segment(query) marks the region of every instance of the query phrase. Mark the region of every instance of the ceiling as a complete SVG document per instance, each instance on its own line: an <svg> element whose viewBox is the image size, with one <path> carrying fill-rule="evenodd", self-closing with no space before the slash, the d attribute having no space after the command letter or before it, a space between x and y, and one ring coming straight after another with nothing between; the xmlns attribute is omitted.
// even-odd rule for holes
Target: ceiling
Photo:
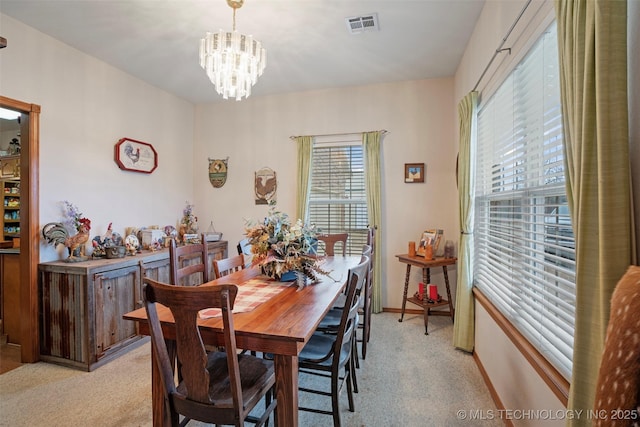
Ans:
<svg viewBox="0 0 640 427"><path fill-rule="evenodd" d="M267 52L267 67L253 89L252 97L274 94L400 81L453 76L472 32L485 0L246 0L244 6L237 11L236 28L238 32L253 36L262 43ZM215 91L199 64L198 52L199 42L206 31L232 30L233 10L222 0L0 0L0 12L143 80L193 103L232 102L223 100ZM377 12L379 31L350 34L345 18L365 15ZM8 50L13 42L4 34L7 38Z"/></svg>

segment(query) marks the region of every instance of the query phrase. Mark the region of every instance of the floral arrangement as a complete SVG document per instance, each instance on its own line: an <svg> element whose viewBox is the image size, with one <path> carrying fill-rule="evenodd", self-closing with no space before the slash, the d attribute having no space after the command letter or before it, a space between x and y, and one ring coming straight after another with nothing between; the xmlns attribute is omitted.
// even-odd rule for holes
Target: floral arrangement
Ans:
<svg viewBox="0 0 640 427"><path fill-rule="evenodd" d="M319 275L329 275L329 272L322 269L319 264L319 259L316 254L317 242L317 232L314 225L305 225L299 218L293 225L287 214L277 211L272 207L263 222L253 225L249 222L244 232L252 246L253 259L251 264L260 266L264 274L272 278L281 279L285 273L294 272L299 286L304 286L307 280L316 281Z"/></svg>
<svg viewBox="0 0 640 427"><path fill-rule="evenodd" d="M66 200L63 201L64 207L64 215L63 224L68 230L73 231L79 232L83 226L88 230L90 229L90 225L91 221L83 216L83 215L75 205Z"/></svg>
<svg viewBox="0 0 640 427"><path fill-rule="evenodd" d="M194 205L187 201L186 206L183 210L183 216L181 221L181 225L183 225L186 233L191 234L198 232L197 218L193 212Z"/></svg>

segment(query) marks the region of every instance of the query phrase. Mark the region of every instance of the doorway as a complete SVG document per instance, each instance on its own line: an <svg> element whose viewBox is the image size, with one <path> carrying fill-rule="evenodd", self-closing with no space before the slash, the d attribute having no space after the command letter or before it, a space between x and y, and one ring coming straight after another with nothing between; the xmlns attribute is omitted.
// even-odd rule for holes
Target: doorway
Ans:
<svg viewBox="0 0 640 427"><path fill-rule="evenodd" d="M37 271L39 259L39 122L40 106L0 96L0 107L20 112L20 155L18 171L20 178L20 217L19 221L20 233L19 268L19 327L20 357L22 363L31 363L39 360L38 301L38 294Z"/></svg>

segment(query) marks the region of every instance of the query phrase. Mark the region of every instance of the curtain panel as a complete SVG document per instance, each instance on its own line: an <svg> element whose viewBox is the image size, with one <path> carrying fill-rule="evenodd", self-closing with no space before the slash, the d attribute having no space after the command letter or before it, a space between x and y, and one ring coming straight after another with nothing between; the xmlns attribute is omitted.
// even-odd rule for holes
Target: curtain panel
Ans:
<svg viewBox="0 0 640 427"><path fill-rule="evenodd" d="M372 296L372 312L377 313L382 311L381 269L382 261L382 248L383 250L382 237L383 233L381 228L382 220L381 215L382 211L381 206L381 172L380 161L381 139L382 131L375 131L373 132L364 132L362 138L365 161L367 201L368 209L368 218L371 226L376 227L376 249L374 253L374 280Z"/></svg>
<svg viewBox="0 0 640 427"><path fill-rule="evenodd" d="M473 156L472 152L476 133L478 92L473 91L466 95L458 104L460 136L457 178L458 184L460 233L458 257L458 266L455 317L453 336L453 345L461 350L472 352L474 348L474 340L475 326L474 322L473 281L473 224L474 206L473 202L474 180L475 174L473 164Z"/></svg>
<svg viewBox="0 0 640 427"><path fill-rule="evenodd" d="M297 153L298 157L297 166L297 201L296 212L297 218L299 218L306 222L307 214L306 210L309 192L309 180L311 168L313 139L311 136L299 136L295 138L298 149Z"/></svg>
<svg viewBox="0 0 640 427"><path fill-rule="evenodd" d="M630 265L635 262L633 216L631 199L628 133L627 66L627 0L556 0L556 7L564 136L564 152L567 194L576 242L576 311L572 374L568 409L588 411L594 408L595 389L609 316L610 299L616 284ZM591 420L584 417L567 421L568 425L589 425Z"/></svg>

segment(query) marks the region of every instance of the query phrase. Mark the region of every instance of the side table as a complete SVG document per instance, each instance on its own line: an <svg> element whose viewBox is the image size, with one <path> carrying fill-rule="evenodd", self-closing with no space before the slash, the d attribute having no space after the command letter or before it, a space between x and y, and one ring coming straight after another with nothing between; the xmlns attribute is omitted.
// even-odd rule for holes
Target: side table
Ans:
<svg viewBox="0 0 640 427"><path fill-rule="evenodd" d="M454 310L451 295L447 267L449 265L455 265L457 258L446 258L438 257L431 260L427 260L423 257L417 256L410 256L407 254L396 255L400 262L407 264L404 289L401 316L398 321L402 323L404 315L407 301L417 305L423 308L424 312L425 335L428 335L428 315L441 315L450 316L453 322L454 316ZM445 282L447 298L437 302L428 302L426 296L422 301L412 296L407 296L411 269L412 266L421 267L423 274L423 281L426 285L430 283L430 268L442 266L443 270ZM449 311L437 310L431 310L432 308L449 305Z"/></svg>

